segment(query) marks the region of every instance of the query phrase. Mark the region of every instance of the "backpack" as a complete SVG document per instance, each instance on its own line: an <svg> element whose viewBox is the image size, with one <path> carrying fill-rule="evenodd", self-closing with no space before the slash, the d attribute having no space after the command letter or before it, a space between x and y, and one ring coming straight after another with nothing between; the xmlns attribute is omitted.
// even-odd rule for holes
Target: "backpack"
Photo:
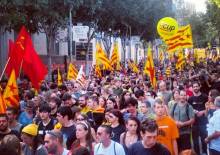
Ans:
<svg viewBox="0 0 220 155"><path fill-rule="evenodd" d="M187 104L186 107L186 113L188 120L190 120L189 113L189 104ZM172 110L171 115L173 117L174 117L174 113L177 105L177 103L175 103Z"/></svg>

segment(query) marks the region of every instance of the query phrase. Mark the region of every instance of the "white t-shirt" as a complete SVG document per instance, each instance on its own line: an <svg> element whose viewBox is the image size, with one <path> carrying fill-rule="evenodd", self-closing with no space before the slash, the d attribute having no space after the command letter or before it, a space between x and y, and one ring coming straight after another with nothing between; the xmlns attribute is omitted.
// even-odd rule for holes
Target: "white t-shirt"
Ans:
<svg viewBox="0 0 220 155"><path fill-rule="evenodd" d="M125 152L123 146L120 144L111 140L111 143L109 147L105 148L103 147L102 143L99 143L95 145L94 151L94 155L125 155Z"/></svg>
<svg viewBox="0 0 220 155"><path fill-rule="evenodd" d="M69 149L68 151L65 147L62 154L63 155L68 155L69 151Z"/></svg>

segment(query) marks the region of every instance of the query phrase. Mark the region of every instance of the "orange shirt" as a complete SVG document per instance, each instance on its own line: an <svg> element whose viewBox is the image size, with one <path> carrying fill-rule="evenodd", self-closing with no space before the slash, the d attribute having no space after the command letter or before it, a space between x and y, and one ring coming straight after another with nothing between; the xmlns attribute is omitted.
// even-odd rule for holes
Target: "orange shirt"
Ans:
<svg viewBox="0 0 220 155"><path fill-rule="evenodd" d="M174 155L174 151L172 141L173 140L179 137L179 134L177 126L175 122L172 118L168 116L163 116L165 117L156 120L157 124L159 128L158 132L157 141L166 146L167 148L171 153L171 155Z"/></svg>

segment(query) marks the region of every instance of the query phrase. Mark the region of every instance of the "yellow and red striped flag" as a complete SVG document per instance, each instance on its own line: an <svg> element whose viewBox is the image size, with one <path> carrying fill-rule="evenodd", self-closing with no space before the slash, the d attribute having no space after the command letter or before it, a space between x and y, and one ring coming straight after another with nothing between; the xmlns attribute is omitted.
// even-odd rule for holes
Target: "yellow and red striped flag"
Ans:
<svg viewBox="0 0 220 155"><path fill-rule="evenodd" d="M57 78L57 85L60 86L62 85L62 76L61 76L59 68L58 67Z"/></svg>
<svg viewBox="0 0 220 155"><path fill-rule="evenodd" d="M69 63L68 71L67 76L67 80L71 80L74 79L75 80L76 79L78 74L78 70L76 69L75 65L74 65L71 63Z"/></svg>
<svg viewBox="0 0 220 155"><path fill-rule="evenodd" d="M139 72L139 70L137 66L133 61L132 63L129 59L128 64L129 67L133 72L138 74Z"/></svg>
<svg viewBox="0 0 220 155"><path fill-rule="evenodd" d="M102 64L104 68L109 70L113 70L113 69L110 62L101 46L100 43L97 43L96 46L96 66L98 63L98 65Z"/></svg>
<svg viewBox="0 0 220 155"><path fill-rule="evenodd" d="M181 27L175 35L170 38L166 39L165 38L165 42L168 46L167 52L168 50L168 52L172 52L178 50L180 48L192 48L193 46L193 41L192 36L191 27L192 26L189 25Z"/></svg>
<svg viewBox="0 0 220 155"><path fill-rule="evenodd" d="M116 42L115 41L113 51L111 56L111 60L110 61L112 67L113 65L116 70L120 70L121 69L120 65L119 56L119 52L118 43Z"/></svg>
<svg viewBox="0 0 220 155"><path fill-rule="evenodd" d="M5 114L6 112L6 105L3 99L3 97L1 91L0 92L0 114Z"/></svg>
<svg viewBox="0 0 220 155"><path fill-rule="evenodd" d="M153 58L152 50L150 46L152 45L149 45L148 48L148 50L146 62L144 69L144 73L148 75L150 79L151 84L155 90L156 88L156 79L155 70Z"/></svg>
<svg viewBox="0 0 220 155"><path fill-rule="evenodd" d="M164 54L162 49L160 47L159 49L159 60L161 64L163 63L164 59Z"/></svg>
<svg viewBox="0 0 220 155"><path fill-rule="evenodd" d="M178 53L178 56L176 64L176 68L179 72L180 71L183 69L183 65L185 64L185 58L183 54L183 52L181 49Z"/></svg>
<svg viewBox="0 0 220 155"><path fill-rule="evenodd" d="M101 69L99 65L95 65L95 75L100 78L102 77Z"/></svg>
<svg viewBox="0 0 220 155"><path fill-rule="evenodd" d="M19 95L18 91L19 92L16 80L15 70L13 69L10 76L6 87L4 91L3 97L4 103L5 103L7 107L13 107L18 108L19 106Z"/></svg>

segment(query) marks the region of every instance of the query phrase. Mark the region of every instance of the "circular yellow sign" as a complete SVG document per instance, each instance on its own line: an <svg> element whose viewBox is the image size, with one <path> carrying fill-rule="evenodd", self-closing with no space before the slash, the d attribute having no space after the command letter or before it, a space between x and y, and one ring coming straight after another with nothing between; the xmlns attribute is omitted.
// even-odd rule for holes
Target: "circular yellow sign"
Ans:
<svg viewBox="0 0 220 155"><path fill-rule="evenodd" d="M162 38L167 38L173 36L178 30L178 25L177 21L173 18L169 17L165 17L161 19L160 20L157 25L157 30L159 34Z"/></svg>

